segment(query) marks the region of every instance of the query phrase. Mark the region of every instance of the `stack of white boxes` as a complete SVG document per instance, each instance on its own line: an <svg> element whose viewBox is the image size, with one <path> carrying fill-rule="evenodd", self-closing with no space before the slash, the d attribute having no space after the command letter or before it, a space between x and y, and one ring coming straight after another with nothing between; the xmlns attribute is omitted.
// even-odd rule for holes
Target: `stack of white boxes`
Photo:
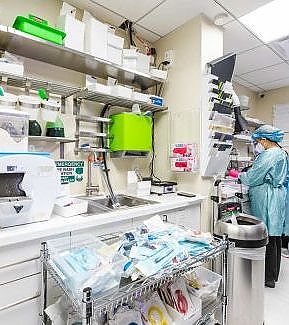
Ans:
<svg viewBox="0 0 289 325"><path fill-rule="evenodd" d="M79 20L75 18L76 10L75 8L64 2L58 20L57 24L58 28L62 30L66 33L66 37L64 39L64 46L78 51L83 52L84 50L84 40L85 24Z"/></svg>
<svg viewBox="0 0 289 325"><path fill-rule="evenodd" d="M150 71L150 56L138 52L136 48L131 48L133 49L124 49L123 52L123 66L124 66L130 69L145 73L149 73Z"/></svg>

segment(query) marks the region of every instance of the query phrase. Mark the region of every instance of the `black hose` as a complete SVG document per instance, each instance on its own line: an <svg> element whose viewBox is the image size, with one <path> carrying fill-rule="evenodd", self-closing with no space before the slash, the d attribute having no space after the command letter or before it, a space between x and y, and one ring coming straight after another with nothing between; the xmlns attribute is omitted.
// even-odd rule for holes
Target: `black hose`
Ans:
<svg viewBox="0 0 289 325"><path fill-rule="evenodd" d="M109 176L107 164L107 152L103 152L103 156L104 170L107 180L108 185L111 192L113 192ZM108 112L112 105L113 104L108 103L106 104L105 104L101 111L100 116L101 117L105 117L106 113ZM101 122L100 125L101 133L105 132L104 131L104 122ZM101 137L101 144L102 148L106 148L105 147L104 137Z"/></svg>

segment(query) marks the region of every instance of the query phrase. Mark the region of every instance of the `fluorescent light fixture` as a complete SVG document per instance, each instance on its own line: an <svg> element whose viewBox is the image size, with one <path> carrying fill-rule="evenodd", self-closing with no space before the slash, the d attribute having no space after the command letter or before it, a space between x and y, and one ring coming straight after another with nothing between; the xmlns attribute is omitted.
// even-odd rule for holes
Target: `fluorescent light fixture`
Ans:
<svg viewBox="0 0 289 325"><path fill-rule="evenodd" d="M289 0L274 0L243 16L239 20L247 27L258 37L264 42L267 43L284 37L289 35L289 26L288 22L289 12Z"/></svg>

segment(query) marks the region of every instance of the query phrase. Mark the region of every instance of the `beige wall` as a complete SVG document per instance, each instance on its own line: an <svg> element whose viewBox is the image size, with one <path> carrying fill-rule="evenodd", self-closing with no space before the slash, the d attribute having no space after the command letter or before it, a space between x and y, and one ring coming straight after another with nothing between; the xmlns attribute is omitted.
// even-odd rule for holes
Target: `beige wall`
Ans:
<svg viewBox="0 0 289 325"><path fill-rule="evenodd" d="M50 25L55 25L58 17L62 2L57 0L27 0L23 1L15 0L0 0L0 24L8 25L12 25L16 15L22 15L26 16L30 13L48 20ZM31 76L36 77L41 79L52 80L66 84L77 85L84 85L85 75L72 71L29 59L24 59L25 63L25 74ZM123 160L119 159L115 159L108 162L111 169L111 176L113 187L117 190L121 190L126 188L126 180L127 170L130 170L138 166L145 176L149 175L149 168L150 159L129 159ZM74 118L72 114L73 106L73 102L71 98L67 100L66 110L69 113L61 116L65 123L65 133L67 137L74 137L75 131L75 125ZM36 149L52 152L55 158L59 158L59 149L58 145L41 143L32 143ZM84 102L82 106L83 113L95 115L100 111L100 104ZM74 150L74 144L67 144L65 147L65 158L70 159L87 159L87 154L81 154L75 157ZM84 193L86 184L86 179L80 184L71 185L71 190L73 194ZM95 184L101 183L98 167L93 172ZM20 89L8 89L8 91L21 95Z"/></svg>
<svg viewBox="0 0 289 325"><path fill-rule="evenodd" d="M196 142L200 145L201 137L201 131L200 127L201 123L201 87L202 73L204 73L205 63L222 55L223 51L223 34L219 29L209 23L205 17L199 16L179 28L178 29L154 44L158 53L159 60L164 57L164 52L169 49L174 49L174 65L170 68L168 81L165 85L163 94L169 109L169 113L162 115L156 122L157 129L156 134L156 169L160 178L177 180L179 184L179 189L204 194L202 195L209 196L212 189L212 185L210 181L205 181L199 174L181 173L174 173L170 172L168 156L168 147L170 143L181 142ZM210 203L208 199L203 206L202 221L202 229L208 229L210 222Z"/></svg>
<svg viewBox="0 0 289 325"><path fill-rule="evenodd" d="M257 102L256 109L254 113L258 118L263 120L271 124L273 123L273 106L277 104L284 104L289 103L289 87L282 87L284 88L275 89L264 93L264 97L262 98L259 97Z"/></svg>

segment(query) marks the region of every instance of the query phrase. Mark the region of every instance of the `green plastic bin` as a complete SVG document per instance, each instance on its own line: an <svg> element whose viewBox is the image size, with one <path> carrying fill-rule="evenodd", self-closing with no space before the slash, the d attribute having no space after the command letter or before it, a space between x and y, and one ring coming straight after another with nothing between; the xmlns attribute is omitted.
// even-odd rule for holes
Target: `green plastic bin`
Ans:
<svg viewBox="0 0 289 325"><path fill-rule="evenodd" d="M111 152L122 151L144 151L149 152L152 148L152 117L138 115L131 113L121 113L114 115L110 116L111 120L109 131L109 135L110 143L109 147Z"/></svg>
<svg viewBox="0 0 289 325"><path fill-rule="evenodd" d="M14 22L13 27L14 28L21 31L40 38L54 43L59 45L63 45L63 39L65 38L66 34L66 33L60 30L53 28L49 26L47 21L33 15L29 15L29 18L22 16L17 16Z"/></svg>

